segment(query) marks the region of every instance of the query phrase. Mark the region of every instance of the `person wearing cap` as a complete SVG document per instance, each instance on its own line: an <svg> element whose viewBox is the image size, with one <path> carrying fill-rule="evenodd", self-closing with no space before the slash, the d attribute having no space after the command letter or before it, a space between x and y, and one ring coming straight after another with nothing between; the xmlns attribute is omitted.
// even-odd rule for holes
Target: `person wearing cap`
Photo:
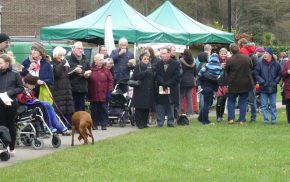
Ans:
<svg viewBox="0 0 290 182"><path fill-rule="evenodd" d="M86 71L90 70L90 65L85 54L84 53L83 43L79 41L78 41L73 44L72 49L72 53L66 57L70 66L69 78L70 80L72 90L72 94L74 103L75 111L84 111L85 109L85 102L86 96L88 92L88 82L87 78L85 74Z"/></svg>
<svg viewBox="0 0 290 182"><path fill-rule="evenodd" d="M263 47L257 47L255 53L256 51L256 56L258 57L258 61L262 61L264 53L265 53L265 51Z"/></svg>
<svg viewBox="0 0 290 182"><path fill-rule="evenodd" d="M264 122L266 124L270 123L269 122L268 114L269 110L269 106L270 107L271 119L271 124L276 124L277 122L276 98L277 92L277 85L278 85L281 78L281 67L278 62L274 59L273 55L273 51L272 48L267 48L266 47L264 56L262 61L258 63L255 69L254 74L258 84L260 85L261 91L260 89L261 95L261 108L263 116Z"/></svg>
<svg viewBox="0 0 290 182"><path fill-rule="evenodd" d="M45 49L42 43L38 42L33 43L33 44L31 48L29 57L23 61L22 66L23 64L23 68L20 76L24 77L29 73L33 72L38 78L37 85L35 89L36 95L38 98L40 85L44 85L45 84L49 85L49 86L53 84L54 80L52 68L50 62L46 59Z"/></svg>
<svg viewBox="0 0 290 182"><path fill-rule="evenodd" d="M7 34L3 33L0 33L0 54L2 54L6 53L6 49L10 46L10 38Z"/></svg>
<svg viewBox="0 0 290 182"><path fill-rule="evenodd" d="M17 110L17 102L16 100L17 94L21 93L24 89L22 81L20 76L18 72L14 71L12 68L12 63L11 65L12 60L10 56L6 54L2 54L1 56L0 54L0 93L4 94L6 93L12 100L13 101L8 103L1 100L0 98L0 125L6 126L9 130L12 141L9 145L11 154L14 154L15 143L16 139L16 131L15 122Z"/></svg>
<svg viewBox="0 0 290 182"><path fill-rule="evenodd" d="M225 71L227 75L228 83L228 102L227 106L228 110L228 124L234 124L235 118L235 106L237 97L239 97L239 111L240 109L239 117L239 121L241 125L245 124L246 120L246 107L247 109L249 91L254 88L254 81L252 75L252 68L253 66L250 57L240 53L239 47L233 42L230 46L230 50L233 55L229 58L225 67Z"/></svg>
<svg viewBox="0 0 290 182"><path fill-rule="evenodd" d="M219 56L215 53L210 56L209 62L204 65L201 69L198 74L198 79L200 83L202 89L201 94L203 95L204 101L203 106L199 114L198 119L203 124L205 125L212 124L208 117L209 111L210 108L214 98L214 92L216 92L219 86L218 84L218 80L221 76L223 72L219 59Z"/></svg>

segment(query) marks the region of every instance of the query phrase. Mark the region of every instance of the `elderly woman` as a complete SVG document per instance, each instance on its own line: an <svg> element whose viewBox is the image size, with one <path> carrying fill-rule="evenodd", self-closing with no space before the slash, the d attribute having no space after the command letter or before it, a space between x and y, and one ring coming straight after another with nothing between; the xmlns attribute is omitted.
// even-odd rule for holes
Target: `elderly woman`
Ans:
<svg viewBox="0 0 290 182"><path fill-rule="evenodd" d="M56 111L61 112L64 116L67 121L70 121L71 116L74 111L74 104L72 94L71 86L68 73L69 71L69 66L68 62L65 58L66 51L63 47L58 46L54 48L53 52L53 56L51 64L53 65L53 69L54 83L51 87L51 91L55 102L56 107L57 105ZM71 126L66 126L69 127Z"/></svg>
<svg viewBox="0 0 290 182"><path fill-rule="evenodd" d="M89 98L91 109L91 113L94 124L94 129L98 129L98 125L101 125L101 130L106 130L106 127L108 123L108 101L110 98L111 93L113 89L113 78L111 73L104 65L104 55L102 54L96 54L94 58L94 64L91 69L91 74L89 78L88 77L89 83Z"/></svg>
<svg viewBox="0 0 290 182"><path fill-rule="evenodd" d="M38 85L35 89L36 93L37 98L39 94L39 85L42 85L45 83L48 85L52 85L54 80L53 75L53 73L51 65L47 59L46 58L45 49L43 45L39 42L36 42L32 45L30 53L29 58L25 59L22 64L24 67L22 70L21 74L23 77L25 76L32 71L34 71L38 77L37 85Z"/></svg>
<svg viewBox="0 0 290 182"><path fill-rule="evenodd" d="M2 54L4 55L0 55L0 93L2 94L6 93L12 100L12 102L5 102L0 99L0 125L6 126L9 130L11 137L12 141L9 145L11 154L14 154L15 143L16 139L16 134L15 119L17 108L16 96L24 90L23 84L20 76L17 72L12 70L12 66L11 64L12 60L11 57L6 54Z"/></svg>
<svg viewBox="0 0 290 182"><path fill-rule="evenodd" d="M142 81L140 87L135 87L133 93L132 101L131 106L136 108L135 109L135 116L136 124L139 129L147 128L149 110L152 105L154 96L154 77L150 62L150 56L149 54L145 52L140 55L140 59L141 61L135 66L132 77L132 80L138 80Z"/></svg>

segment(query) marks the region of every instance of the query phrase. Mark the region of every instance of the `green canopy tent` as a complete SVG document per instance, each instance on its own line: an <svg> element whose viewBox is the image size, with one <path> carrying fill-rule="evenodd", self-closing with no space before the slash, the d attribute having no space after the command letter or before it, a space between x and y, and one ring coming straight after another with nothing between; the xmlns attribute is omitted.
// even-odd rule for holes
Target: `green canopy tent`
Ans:
<svg viewBox="0 0 290 182"><path fill-rule="evenodd" d="M130 6L123 0L111 0L106 4L92 13L88 15L77 20L58 25L46 27L42 27L40 31L40 36L41 40L50 40L71 39L75 39L90 42L98 43L99 41L103 42L104 34L104 30L106 18L110 15L112 18L112 28L115 42L122 37L126 37L130 43L147 42L162 42L183 43L186 39L185 35L180 34L173 29L155 23L144 16L138 12Z"/></svg>
<svg viewBox="0 0 290 182"><path fill-rule="evenodd" d="M187 34L187 41L186 45L197 43L230 43L234 42L234 34L226 32L207 26L196 21L177 8L169 1L165 1L162 5L149 15L147 17L157 23L164 26L177 30L182 35Z"/></svg>

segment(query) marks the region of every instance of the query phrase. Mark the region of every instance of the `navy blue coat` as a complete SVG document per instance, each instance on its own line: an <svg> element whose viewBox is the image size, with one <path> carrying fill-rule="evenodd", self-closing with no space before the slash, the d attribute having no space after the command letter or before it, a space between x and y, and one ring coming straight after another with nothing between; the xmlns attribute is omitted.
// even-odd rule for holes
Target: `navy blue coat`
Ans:
<svg viewBox="0 0 290 182"><path fill-rule="evenodd" d="M281 67L277 61L273 60L271 64L267 63L267 61L263 59L260 63L259 61L255 68L254 74L258 84L261 86L261 92L264 93L276 93L277 91L277 85L279 82L281 78Z"/></svg>
<svg viewBox="0 0 290 182"><path fill-rule="evenodd" d="M128 66L128 62L130 59L134 59L134 57L133 53L127 50L128 51L124 54L120 55L119 54L120 49L119 48L112 51L110 57L113 59L114 63L114 77L115 81L119 82L120 83L127 83L130 77L130 69Z"/></svg>
<svg viewBox="0 0 290 182"><path fill-rule="evenodd" d="M40 66L39 75L39 79L43 81L48 85L52 85L54 82L53 70L51 65L49 61L46 59L44 58L40 60ZM22 64L24 67L21 73L21 76L25 77L28 73L28 69L29 67L31 62L30 62L29 58L28 58L24 60Z"/></svg>

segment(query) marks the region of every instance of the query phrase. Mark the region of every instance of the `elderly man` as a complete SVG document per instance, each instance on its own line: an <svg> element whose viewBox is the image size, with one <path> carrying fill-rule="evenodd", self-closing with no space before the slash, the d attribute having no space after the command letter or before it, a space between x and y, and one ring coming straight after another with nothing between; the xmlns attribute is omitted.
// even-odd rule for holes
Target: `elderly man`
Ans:
<svg viewBox="0 0 290 182"><path fill-rule="evenodd" d="M110 56L108 54L108 50L106 46L105 45L101 45L99 49L99 53L104 55L104 59L110 58Z"/></svg>
<svg viewBox="0 0 290 182"><path fill-rule="evenodd" d="M113 59L114 63L114 75L115 83L118 84L118 88L122 90L123 94L124 93L128 92L128 85L127 83L130 77L130 69L133 69L133 64L132 66L129 62L129 60L134 58L134 57L133 53L128 50L128 40L125 38L121 38L119 41L119 48L116 49L112 51L110 57Z"/></svg>
<svg viewBox="0 0 290 182"><path fill-rule="evenodd" d="M175 60L174 61L171 57L171 52L170 48L165 48L161 50L161 57L162 61L158 62L156 68L156 75L158 90L158 94L156 100L157 105L156 106L157 121L158 127L162 127L164 123L165 115L167 116L167 126L170 127L174 127L174 105L179 103L179 97L178 86L180 79L180 63Z"/></svg>
<svg viewBox="0 0 290 182"><path fill-rule="evenodd" d="M72 90L73 99L74 101L75 111L84 111L85 109L85 98L88 91L88 83L84 73L91 68L90 67L90 66L85 55L84 56L84 51L82 42L75 42L72 48L72 52L71 55L67 56L66 59L68 60L70 67L70 78Z"/></svg>
<svg viewBox="0 0 290 182"><path fill-rule="evenodd" d="M273 55L273 51L272 48L267 48L263 57L263 60L256 65L255 69L254 74L257 81L261 88L261 107L265 124L269 123L268 113L270 107L271 119L271 124L276 124L277 122L276 98L277 92L277 83L278 85L281 78L281 67L278 62L274 59Z"/></svg>

